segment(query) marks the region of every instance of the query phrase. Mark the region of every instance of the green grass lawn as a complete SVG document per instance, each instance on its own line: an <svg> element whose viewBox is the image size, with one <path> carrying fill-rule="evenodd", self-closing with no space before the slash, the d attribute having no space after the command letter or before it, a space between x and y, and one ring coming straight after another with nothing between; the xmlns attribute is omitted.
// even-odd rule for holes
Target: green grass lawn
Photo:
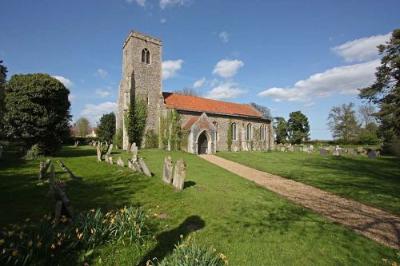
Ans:
<svg viewBox="0 0 400 266"><path fill-rule="evenodd" d="M317 154L311 154L296 152L239 152L235 153L223 152L219 152L218 156L267 172L288 178L317 187L354 200L386 210L395 214L400 214L400 162L399 158L389 157L383 157L376 159L371 159L359 156L355 157L340 157L330 156L324 157Z"/></svg>
<svg viewBox="0 0 400 266"><path fill-rule="evenodd" d="M171 251L182 235L184 238L193 235L199 244L215 247L218 251L227 255L230 265L383 265L382 259L396 260L396 251L376 243L299 206L293 204L271 192L203 160L195 155L179 152L168 153L160 150L145 150L140 153L155 175L151 178L133 173L128 169L96 162L95 150L91 147L65 147L59 156L76 175L82 177L82 181L67 181L67 192L76 211L100 207L108 209L129 205L143 206L156 226L156 239L146 244L145 249L137 251L130 247L119 245L104 246L98 250L92 264L102 263L108 265L136 265L144 258L157 257L161 259ZM17 223L28 217L36 219L53 209L46 195L48 190L48 185L37 185L38 161L0 161L0 226L10 223ZM163 158L170 153L174 159L184 158L188 165L186 188L181 192L176 192L170 187L163 184L161 178ZM67 176L57 167L57 175L67 180ZM125 159L130 155L122 154ZM244 155L240 153L234 155Z"/></svg>

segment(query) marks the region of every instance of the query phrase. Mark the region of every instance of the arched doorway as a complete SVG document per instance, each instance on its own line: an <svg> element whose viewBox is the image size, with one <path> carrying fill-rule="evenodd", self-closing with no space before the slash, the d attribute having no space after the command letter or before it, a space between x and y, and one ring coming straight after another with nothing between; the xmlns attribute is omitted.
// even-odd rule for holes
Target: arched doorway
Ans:
<svg viewBox="0 0 400 266"><path fill-rule="evenodd" d="M199 135L198 140L198 154L207 154L208 152L208 140L207 135L205 131L204 131Z"/></svg>

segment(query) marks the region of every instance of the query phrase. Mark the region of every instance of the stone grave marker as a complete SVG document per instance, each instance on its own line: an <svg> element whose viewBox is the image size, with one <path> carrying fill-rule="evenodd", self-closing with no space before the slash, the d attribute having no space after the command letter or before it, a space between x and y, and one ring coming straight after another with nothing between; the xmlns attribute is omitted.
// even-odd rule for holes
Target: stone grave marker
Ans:
<svg viewBox="0 0 400 266"><path fill-rule="evenodd" d="M170 184L172 183L173 177L173 164L172 160L170 156L166 156L164 160L163 173L162 179L165 183Z"/></svg>
<svg viewBox="0 0 400 266"><path fill-rule="evenodd" d="M111 155L113 147L113 144L110 144L107 151L106 155Z"/></svg>
<svg viewBox="0 0 400 266"><path fill-rule="evenodd" d="M51 161L52 160L48 159L45 161L41 161L39 167L39 177L38 175L39 180L44 178L46 176L47 172L47 170L48 170L51 163Z"/></svg>
<svg viewBox="0 0 400 266"><path fill-rule="evenodd" d="M319 153L320 151L320 155L324 156L328 155L328 150L324 149L325 148L320 148Z"/></svg>
<svg viewBox="0 0 400 266"><path fill-rule="evenodd" d="M117 165L121 167L125 167L125 164L121 157L119 157L117 161Z"/></svg>
<svg viewBox="0 0 400 266"><path fill-rule="evenodd" d="M102 153L100 145L97 145L97 149L96 147L97 153L97 161L100 162L102 161Z"/></svg>
<svg viewBox="0 0 400 266"><path fill-rule="evenodd" d="M184 182L186 177L186 165L183 159L179 159L176 163L174 168L173 181L173 186L174 186L176 190L183 190L184 186Z"/></svg>
<svg viewBox="0 0 400 266"><path fill-rule="evenodd" d="M376 159L377 158L377 154L375 150L369 150L367 154L368 156L368 158L372 159Z"/></svg>
<svg viewBox="0 0 400 266"><path fill-rule="evenodd" d="M149 169L143 159L144 158L139 158L138 162L142 172L147 176L151 177L152 175Z"/></svg>

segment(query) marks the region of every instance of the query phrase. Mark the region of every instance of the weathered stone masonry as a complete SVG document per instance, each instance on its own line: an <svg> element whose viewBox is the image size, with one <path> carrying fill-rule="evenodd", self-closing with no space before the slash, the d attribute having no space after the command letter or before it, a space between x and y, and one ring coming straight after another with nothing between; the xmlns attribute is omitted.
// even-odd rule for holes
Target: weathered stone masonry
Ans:
<svg viewBox="0 0 400 266"><path fill-rule="evenodd" d="M123 149L128 149L129 145L124 118L132 101L139 98L147 102L148 115L145 131L152 130L159 135L160 116L166 114L168 109L175 109L180 115L182 129L188 132L185 150L192 153L213 153L228 150L228 128L235 124L236 132L231 147L231 151L270 150L274 144L272 125L270 119L263 117L261 113L248 105L209 100L200 97L184 96L168 93L162 93L162 44L161 40L136 32L131 32L123 45L123 55L122 78L120 83L116 127L123 130ZM172 95L176 102L167 97Z"/></svg>

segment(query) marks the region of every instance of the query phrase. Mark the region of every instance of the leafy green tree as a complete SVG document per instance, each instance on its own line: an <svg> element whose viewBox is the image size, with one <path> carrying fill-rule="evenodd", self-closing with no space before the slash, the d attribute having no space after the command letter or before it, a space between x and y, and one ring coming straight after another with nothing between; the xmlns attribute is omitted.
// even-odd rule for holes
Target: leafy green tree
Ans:
<svg viewBox="0 0 400 266"><path fill-rule="evenodd" d="M283 144L287 142L288 134L287 129L288 131L286 120L282 117L275 117L274 120L275 120L274 125L274 129L276 137L276 141L277 143L281 143Z"/></svg>
<svg viewBox="0 0 400 266"><path fill-rule="evenodd" d="M63 140L69 136L69 125L70 115L69 113L70 103L68 99L69 91L60 81L46 74L25 74L12 76L6 86L5 103L5 114L4 118L7 137L18 140L23 141L28 148L35 144L46 154L51 154L60 148Z"/></svg>
<svg viewBox="0 0 400 266"><path fill-rule="evenodd" d="M90 127L90 123L88 119L84 117L82 117L78 119L75 124L75 134L80 137L86 137L89 133Z"/></svg>
<svg viewBox="0 0 400 266"><path fill-rule="evenodd" d="M334 138L343 142L344 143L353 143L357 141L358 136L360 128L356 118L356 113L354 109L354 103L347 104L343 104L339 106L332 107L328 117L328 125L331 131Z"/></svg>
<svg viewBox="0 0 400 266"><path fill-rule="evenodd" d="M360 129L359 135L358 137L360 144L364 144L373 145L377 144L381 141L380 140L378 136L378 127L376 123L370 122L372 123L367 124L365 127Z"/></svg>
<svg viewBox="0 0 400 266"><path fill-rule="evenodd" d="M309 139L309 133L310 129L308 119L301 111L298 111L290 113L288 122L287 123L287 127L288 137L291 144L299 144Z"/></svg>
<svg viewBox="0 0 400 266"><path fill-rule="evenodd" d="M387 145L393 145L390 143L398 143L400 139L400 29L395 29L392 33L391 39L385 44L378 46L379 51L382 55L381 64L377 69L375 74L376 78L375 82L370 86L360 90L360 97L378 105L379 111L376 113L380 123L380 130L386 144ZM400 154L400 146L398 151Z"/></svg>
<svg viewBox="0 0 400 266"><path fill-rule="evenodd" d="M126 119L126 124L129 143L136 143L137 147L141 147L142 142L146 125L147 113L147 106L146 102L142 99L137 99L134 103L130 105L128 113Z"/></svg>
<svg viewBox="0 0 400 266"><path fill-rule="evenodd" d="M102 141L107 141L105 142L111 143L113 139L114 133L115 135L116 119L115 114L112 112L108 114L105 114L101 117L99 127L98 125L97 132L98 138Z"/></svg>
<svg viewBox="0 0 400 266"><path fill-rule="evenodd" d="M3 65L3 61L1 59L0 61L0 138L3 137L3 118L5 109L4 108L5 89L6 82L7 68Z"/></svg>

